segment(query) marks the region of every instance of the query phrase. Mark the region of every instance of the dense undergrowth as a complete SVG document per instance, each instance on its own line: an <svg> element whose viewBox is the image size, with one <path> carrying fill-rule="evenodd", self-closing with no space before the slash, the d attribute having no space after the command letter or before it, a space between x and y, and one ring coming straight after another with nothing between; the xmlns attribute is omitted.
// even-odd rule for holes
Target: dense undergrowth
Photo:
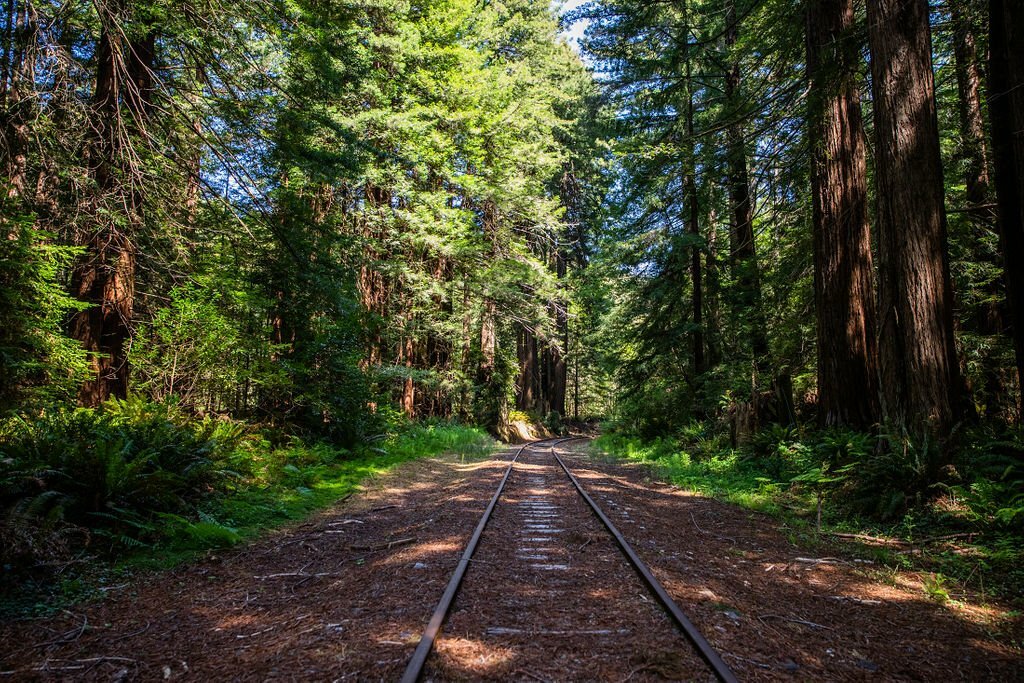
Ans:
<svg viewBox="0 0 1024 683"><path fill-rule="evenodd" d="M930 483L929 468L934 456L926 446L852 431L769 428L755 435L748 444L733 449L728 434L717 433L711 425L695 423L673 437L648 440L611 430L595 441L595 450L651 465L659 476L676 485L779 517L801 542L826 543L840 539L837 533L867 537L856 541L854 551L886 567L928 570L931 597L945 601L957 585L1024 605L1020 587L1024 582L1024 435L1011 432L1000 434L979 430L963 434L954 463L943 468L941 483Z"/></svg>
<svg viewBox="0 0 1024 683"><path fill-rule="evenodd" d="M151 402L136 398L109 402L98 409L56 410L30 422L18 417L0 426L0 558L3 564L0 596L9 608L24 609L23 599L40 600L40 592L74 593L84 574L114 567L166 566L200 551L230 546L265 529L301 517L352 492L365 479L405 461L446 451L469 455L488 453L493 442L482 430L449 423L400 425L351 450L322 442L310 442L234 421L192 418L172 402Z"/></svg>

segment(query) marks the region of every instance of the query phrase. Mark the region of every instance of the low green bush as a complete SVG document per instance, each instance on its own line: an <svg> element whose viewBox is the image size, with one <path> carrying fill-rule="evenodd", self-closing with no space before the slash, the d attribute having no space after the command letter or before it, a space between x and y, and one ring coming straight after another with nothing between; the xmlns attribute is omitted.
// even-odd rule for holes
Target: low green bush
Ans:
<svg viewBox="0 0 1024 683"><path fill-rule="evenodd" d="M12 419L0 426L0 559L8 576L59 564L80 549L116 558L146 548L187 551L231 545L261 529L303 515L352 491L362 480L408 459L448 451L464 455L486 454L493 442L482 430L446 423L407 426L399 432L387 434L353 451L321 442L308 444L297 438L272 439L241 424L222 420L189 418L175 403L133 399L109 401L100 408L57 411L32 420Z"/></svg>
<svg viewBox="0 0 1024 683"><path fill-rule="evenodd" d="M633 435L608 432L595 441L595 449L619 457L650 464L660 477L683 487L764 512L785 516L792 528L805 527L820 514L822 529L897 537L912 542L922 538L972 533L972 551L966 554L937 550L915 554L914 562L951 578L973 582L993 593L1011 595L1024 578L1024 437L1016 431L994 433L978 428L963 431L952 463L937 469L935 449L884 433L877 435L838 429L817 430L770 427L755 435L747 446L733 450L711 424L695 423L679 430L674 437L645 440ZM886 553L879 561L902 563L910 561L906 555L896 556Z"/></svg>
<svg viewBox="0 0 1024 683"><path fill-rule="evenodd" d="M7 423L0 447L0 505L5 512L0 525L0 538L6 541L3 562L16 565L33 556L39 547L58 551L43 540L56 531L87 539L90 545L136 547L159 536L158 514L188 512L200 498L221 487L229 477L227 458L242 437L238 428L210 421L187 421L172 404L134 400L109 402L100 410L80 409L51 412L31 422L20 419Z"/></svg>

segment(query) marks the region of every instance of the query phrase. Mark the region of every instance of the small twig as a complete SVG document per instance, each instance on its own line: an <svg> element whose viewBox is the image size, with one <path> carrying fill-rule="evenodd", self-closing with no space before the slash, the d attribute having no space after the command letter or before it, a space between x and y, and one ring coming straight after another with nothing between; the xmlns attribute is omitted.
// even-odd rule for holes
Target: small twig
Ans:
<svg viewBox="0 0 1024 683"><path fill-rule="evenodd" d="M414 537L409 537L384 543L372 545L351 545L349 549L359 551L369 551L386 550L405 545L415 542L418 538Z"/></svg>
<svg viewBox="0 0 1024 683"><path fill-rule="evenodd" d="M138 630L118 637L108 642L110 643L119 642L146 632L150 628L151 622L147 621L146 625L142 628Z"/></svg>
<svg viewBox="0 0 1024 683"><path fill-rule="evenodd" d="M730 537L719 535L705 530L700 527L697 523L691 510L689 515L693 524L697 530L701 533L705 535L711 536L719 540L728 541L734 545L736 544L736 540Z"/></svg>
<svg viewBox="0 0 1024 683"><path fill-rule="evenodd" d="M340 576L341 574L334 572L325 572L309 574L299 571L297 572L291 572L262 575L254 575L253 578L256 579L263 580L279 578L298 578L307 579L324 577L329 576Z"/></svg>
<svg viewBox="0 0 1024 683"><path fill-rule="evenodd" d="M655 669L654 665L650 664L644 664L630 671L624 679L622 679L622 683L625 683L630 680L638 673L648 670Z"/></svg>
<svg viewBox="0 0 1024 683"><path fill-rule="evenodd" d="M808 626L810 627L828 630L835 630L834 628L822 625L809 621L791 618L780 615L768 614L758 616L758 619L762 621L766 619L772 618Z"/></svg>
<svg viewBox="0 0 1024 683"><path fill-rule="evenodd" d="M106 661L111 661L131 663L137 663L136 659L118 656L102 656L82 659L57 659L51 661L68 662L72 664L61 666L50 666L50 659L40 665L33 668L34 671L61 671L80 670L84 668L86 664L94 664Z"/></svg>
<svg viewBox="0 0 1024 683"><path fill-rule="evenodd" d="M863 599L850 596L842 596L836 595L834 596L829 596L825 599L842 602L849 601L857 604L870 605L878 605L883 604L881 600Z"/></svg>
<svg viewBox="0 0 1024 683"><path fill-rule="evenodd" d="M845 562L839 558L828 557L822 558L812 558L799 557L795 558L796 562L812 564L838 564Z"/></svg>
<svg viewBox="0 0 1024 683"><path fill-rule="evenodd" d="M399 506L395 504L392 504L369 509L369 512L378 512L398 508Z"/></svg>
<svg viewBox="0 0 1024 683"><path fill-rule="evenodd" d="M82 615L82 626L71 629L55 639L43 643L37 647L45 647L53 645L64 645L76 641L81 637L88 626L88 619L86 615ZM63 611L74 618L74 614L66 610Z"/></svg>
<svg viewBox="0 0 1024 683"><path fill-rule="evenodd" d="M723 653L723 657L728 657L747 663L754 665L762 669L768 670L772 669L771 665L765 664L765 663L743 657L729 653Z"/></svg>
<svg viewBox="0 0 1024 683"><path fill-rule="evenodd" d="M255 637L263 634L273 630L277 627L273 625L265 629L249 634L237 634L235 639L243 639Z"/></svg>
<svg viewBox="0 0 1024 683"><path fill-rule="evenodd" d="M126 583L122 583L117 585L100 587L98 590L102 592L117 590L127 587L130 584Z"/></svg>

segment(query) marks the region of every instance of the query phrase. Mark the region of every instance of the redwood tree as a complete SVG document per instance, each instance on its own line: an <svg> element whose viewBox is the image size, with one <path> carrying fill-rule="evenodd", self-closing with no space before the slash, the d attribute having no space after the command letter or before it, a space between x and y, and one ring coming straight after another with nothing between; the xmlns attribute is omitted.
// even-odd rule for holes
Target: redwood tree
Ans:
<svg viewBox="0 0 1024 683"><path fill-rule="evenodd" d="M954 344L952 292L950 278L943 179L935 101L928 0L868 0L868 19L873 93L879 248L880 359L883 406L886 417L901 429L919 437L930 433L945 440L960 416L962 382Z"/></svg>
<svg viewBox="0 0 1024 683"><path fill-rule="evenodd" d="M143 146L152 106L156 35L149 24L128 29L133 8L120 1L102 7L103 28L96 52L97 73L92 102L95 125L93 144L89 151L89 166L96 193L92 207L96 222L79 236L79 244L87 250L72 274L71 293L90 307L76 314L71 323L70 332L92 356L94 377L83 383L78 399L83 405L96 406L111 397L125 397L128 391L129 373L128 349L134 310L136 265L138 256L136 242L143 217L142 169L139 152Z"/></svg>
<svg viewBox="0 0 1024 683"><path fill-rule="evenodd" d="M730 262L737 285L737 300L745 318L749 321L749 330L756 374L753 390L755 395L770 371L768 338L762 304L762 296L753 225L753 203L751 195L744 127L745 116L741 109L741 78L739 61L735 59L728 65L725 80L725 94L729 119L726 129L726 150L731 218ZM738 19L733 1L726 4L726 19L725 42L731 48L738 39Z"/></svg>
<svg viewBox="0 0 1024 683"><path fill-rule="evenodd" d="M823 424L867 428L879 421L878 369L873 272L868 218L865 144L857 80L860 45L856 38L853 0L821 0L807 4L807 66L810 82L808 133L811 155L811 174L813 209L813 239L818 362L818 420Z"/></svg>
<svg viewBox="0 0 1024 683"><path fill-rule="evenodd" d="M1024 4L1016 0L990 0L990 42L989 105L991 118L995 179L1005 274L1015 347L1019 386L1024 386L1024 268L1019 260L1024 254Z"/></svg>

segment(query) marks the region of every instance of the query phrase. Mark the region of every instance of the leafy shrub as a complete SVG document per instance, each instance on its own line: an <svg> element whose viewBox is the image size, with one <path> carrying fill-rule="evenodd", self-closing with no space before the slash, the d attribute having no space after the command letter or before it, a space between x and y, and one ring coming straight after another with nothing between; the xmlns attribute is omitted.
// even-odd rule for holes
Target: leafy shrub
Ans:
<svg viewBox="0 0 1024 683"><path fill-rule="evenodd" d="M166 512L187 512L198 499L218 487L230 475L224 466L225 457L237 444L240 430L211 421L186 422L171 403L150 403L137 398L110 402L100 409L81 409L52 412L31 423L19 420L0 443L0 502L6 514L0 525L0 537L15 539L32 538L56 529L90 529L82 538L105 538L110 545L136 546L157 537L158 514Z"/></svg>
<svg viewBox="0 0 1024 683"><path fill-rule="evenodd" d="M1024 436L1019 432L995 433L977 429L969 433L964 440L965 445L958 455L956 469L962 481L948 487L949 491L963 501L977 520L988 522L1018 534L1024 533Z"/></svg>
<svg viewBox="0 0 1024 683"><path fill-rule="evenodd" d="M765 474L778 480L784 479L799 471L806 469L812 459L813 452L796 429L774 424L756 433L751 439L749 452L747 458L752 459Z"/></svg>
<svg viewBox="0 0 1024 683"><path fill-rule="evenodd" d="M88 371L88 360L80 344L66 335L61 327L69 313L83 308L84 304L68 295L61 281L61 274L73 261L81 250L54 244L53 236L33 228L33 216L0 216L0 230L6 238L0 239L0 414L10 412L15 406L29 404L44 405L52 401L72 397Z"/></svg>

